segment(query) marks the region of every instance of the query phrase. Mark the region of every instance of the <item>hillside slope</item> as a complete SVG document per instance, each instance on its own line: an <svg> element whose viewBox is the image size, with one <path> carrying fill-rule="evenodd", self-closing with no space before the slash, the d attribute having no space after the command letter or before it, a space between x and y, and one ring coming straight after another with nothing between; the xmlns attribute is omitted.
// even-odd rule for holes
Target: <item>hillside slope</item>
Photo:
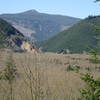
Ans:
<svg viewBox="0 0 100 100"><path fill-rule="evenodd" d="M100 28L100 16L96 16L98 17L91 17L87 18L84 20L83 20L76 24L72 27L71 28L60 33L54 37L50 39L44 43L42 44L43 48L45 51L56 52L61 51L63 49L68 49L72 52L77 53L82 53L83 51L87 51L88 49L86 48L91 47L92 47L96 45L97 43L96 39L94 38L99 35L100 35L100 32L96 31L96 28L94 28L99 26Z"/></svg>
<svg viewBox="0 0 100 100"><path fill-rule="evenodd" d="M33 40L39 40L37 41L45 40L64 30L69 28L70 27L74 24L78 22L81 19L72 17L59 15L54 15L42 13L40 13L34 10L30 10L28 11L16 14L4 14L0 15L0 17L6 20L12 24L12 25L26 36L33 37Z"/></svg>
<svg viewBox="0 0 100 100"><path fill-rule="evenodd" d="M0 48L7 48L5 49L9 48L7 49L19 50L22 43L22 42L26 40L26 39L23 35L22 33L21 33L13 27L10 25L12 24L10 24L4 20L0 18Z"/></svg>

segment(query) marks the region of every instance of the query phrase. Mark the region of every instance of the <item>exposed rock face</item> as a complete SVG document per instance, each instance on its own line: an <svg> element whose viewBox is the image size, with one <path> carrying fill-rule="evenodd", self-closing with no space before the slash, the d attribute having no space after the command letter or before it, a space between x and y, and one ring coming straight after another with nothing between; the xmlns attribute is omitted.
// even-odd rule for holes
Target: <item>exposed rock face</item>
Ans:
<svg viewBox="0 0 100 100"><path fill-rule="evenodd" d="M21 46L21 49L27 52L38 52L38 49L34 48L29 42L26 42L24 41Z"/></svg>
<svg viewBox="0 0 100 100"><path fill-rule="evenodd" d="M4 48L7 49L11 49L15 51L19 51L20 49L21 44L22 46L22 42L26 40L26 37L20 32L11 25L11 24L0 18L0 49Z"/></svg>
<svg viewBox="0 0 100 100"><path fill-rule="evenodd" d="M28 51L28 52L32 51L33 48L32 47L29 43L24 41L21 46L21 49L24 50Z"/></svg>
<svg viewBox="0 0 100 100"><path fill-rule="evenodd" d="M37 32L34 32L36 31L26 28L22 27L24 26L16 25L14 24L13 26L22 33L23 33L23 35L27 37L31 37L32 34Z"/></svg>

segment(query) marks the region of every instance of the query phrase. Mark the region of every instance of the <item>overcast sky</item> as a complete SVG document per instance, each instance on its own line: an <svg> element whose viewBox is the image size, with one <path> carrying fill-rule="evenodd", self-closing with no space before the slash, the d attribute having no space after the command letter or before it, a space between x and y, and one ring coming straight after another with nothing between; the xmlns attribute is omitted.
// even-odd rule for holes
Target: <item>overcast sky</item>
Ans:
<svg viewBox="0 0 100 100"><path fill-rule="evenodd" d="M34 9L38 11L43 13L56 14L60 14L70 16L81 18L84 18L88 16L89 15L100 15L100 3L94 3L94 0L0 0L0 14L5 13L17 13L22 12L28 10Z"/></svg>

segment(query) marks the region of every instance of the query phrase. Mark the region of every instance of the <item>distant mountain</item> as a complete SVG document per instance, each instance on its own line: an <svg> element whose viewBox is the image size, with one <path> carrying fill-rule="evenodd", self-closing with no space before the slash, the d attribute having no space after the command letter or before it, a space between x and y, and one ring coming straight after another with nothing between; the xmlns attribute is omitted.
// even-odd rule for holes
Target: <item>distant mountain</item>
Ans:
<svg viewBox="0 0 100 100"><path fill-rule="evenodd" d="M21 33L13 27L10 25L12 24L10 24L4 20L0 18L0 48L3 48L17 50L22 49L19 47L23 44L21 43L27 39L22 35L24 34Z"/></svg>
<svg viewBox="0 0 100 100"><path fill-rule="evenodd" d="M26 36L30 37L34 37L31 39L39 41L44 40L46 40L51 37L57 34L57 33L69 28L70 27L74 24L75 24L79 21L81 20L79 18L69 17L70 16L55 15L40 13L35 10L30 10L25 12L14 14L4 14L0 15L0 17L11 23L12 25Z"/></svg>
<svg viewBox="0 0 100 100"><path fill-rule="evenodd" d="M87 51L90 46L91 48L95 46L96 46L97 42L97 39L96 41L95 37L100 36L100 32L96 30L96 27L100 27L100 16L89 16L89 17L83 20L76 24L72 27L69 29L62 32L50 39L46 41L41 44L43 48L45 51L56 52L61 52L59 51L69 49L71 52L76 53L82 53L83 51Z"/></svg>

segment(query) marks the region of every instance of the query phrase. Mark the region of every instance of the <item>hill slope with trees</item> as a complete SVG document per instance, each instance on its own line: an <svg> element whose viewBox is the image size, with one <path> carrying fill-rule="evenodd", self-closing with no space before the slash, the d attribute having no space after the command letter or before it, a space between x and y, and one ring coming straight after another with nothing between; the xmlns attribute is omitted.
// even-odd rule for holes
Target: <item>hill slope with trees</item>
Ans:
<svg viewBox="0 0 100 100"><path fill-rule="evenodd" d="M88 49L88 47L94 47L97 43L96 37L100 35L100 32L95 29L98 27L100 27L100 16L89 16L89 17L85 19L74 25L71 28L60 33L54 37L50 39L49 40L44 42L41 46L43 47L44 51L57 52L58 52L65 49L69 49L71 52L76 53L82 53L83 51L87 51Z"/></svg>

